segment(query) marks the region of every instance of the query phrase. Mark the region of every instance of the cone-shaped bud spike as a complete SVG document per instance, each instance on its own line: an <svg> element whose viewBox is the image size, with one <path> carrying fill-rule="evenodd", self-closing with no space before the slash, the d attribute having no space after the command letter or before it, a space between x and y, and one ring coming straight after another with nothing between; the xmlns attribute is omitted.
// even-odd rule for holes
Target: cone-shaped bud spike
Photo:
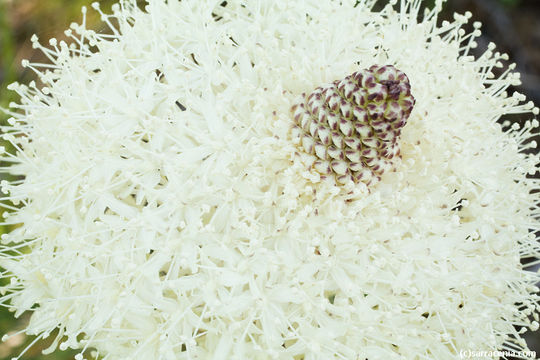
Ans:
<svg viewBox="0 0 540 360"><path fill-rule="evenodd" d="M318 160L314 162L313 166L319 173L326 174L331 172L331 169L328 162L319 160Z"/></svg>
<svg viewBox="0 0 540 360"><path fill-rule="evenodd" d="M327 147L320 143L315 145L315 153L317 157L321 159L325 159L327 154Z"/></svg>
<svg viewBox="0 0 540 360"><path fill-rule="evenodd" d="M343 158L343 150L335 148L336 147L329 147L328 152L328 156L329 154L330 158L338 160Z"/></svg>
<svg viewBox="0 0 540 360"><path fill-rule="evenodd" d="M401 131L412 111L415 103L407 76L392 65L381 66L373 65L368 69L354 73L342 79L316 89L310 94L302 94L302 100L291 108L294 121L293 136L300 149L318 158L311 167L322 175L334 175L338 184L344 184L351 180L355 182L363 182L369 185L378 181L384 172L390 171L394 166L391 160L399 155L399 138Z"/></svg>
<svg viewBox="0 0 540 360"><path fill-rule="evenodd" d="M344 175L346 174L348 169L348 165L346 161L342 160L343 161L332 161L331 166L335 173L339 174L340 175Z"/></svg>
<svg viewBox="0 0 540 360"><path fill-rule="evenodd" d="M296 123L303 129L306 130L310 129L309 128L311 123L311 119L307 113L305 113L300 117L300 121Z"/></svg>
<svg viewBox="0 0 540 360"><path fill-rule="evenodd" d="M344 139L341 134L340 132L334 131L331 135L333 144L338 148L343 148L344 146Z"/></svg>

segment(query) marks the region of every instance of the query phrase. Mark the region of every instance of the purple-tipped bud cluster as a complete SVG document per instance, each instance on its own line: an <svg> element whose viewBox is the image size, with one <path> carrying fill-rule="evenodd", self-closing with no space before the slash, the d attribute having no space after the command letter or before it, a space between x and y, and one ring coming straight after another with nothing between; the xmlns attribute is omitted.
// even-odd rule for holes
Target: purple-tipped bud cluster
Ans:
<svg viewBox="0 0 540 360"><path fill-rule="evenodd" d="M293 128L293 136L302 150L317 157L312 167L323 176L334 175L338 183L345 183L350 180L370 185L379 181L383 173L393 168L392 159L400 154L398 139L415 103L415 99L411 94L410 84L406 75L391 65L382 66L374 65L368 69L354 73L329 85L321 86L308 95L302 93L303 101L292 107L295 124Z"/></svg>

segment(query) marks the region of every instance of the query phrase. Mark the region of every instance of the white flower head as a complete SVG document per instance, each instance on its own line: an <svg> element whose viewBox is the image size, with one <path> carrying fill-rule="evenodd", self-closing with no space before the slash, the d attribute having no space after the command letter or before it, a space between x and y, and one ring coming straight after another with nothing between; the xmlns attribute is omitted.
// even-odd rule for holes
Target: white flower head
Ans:
<svg viewBox="0 0 540 360"><path fill-rule="evenodd" d="M527 175L537 173L539 160L531 137L538 133L537 109L520 94L507 95L507 87L520 83L512 65L498 77L493 74L507 58L492 46L477 60L468 54L480 33L477 22L469 34L462 29L472 15L455 15L455 21L436 23L443 1L437 1L434 9L419 15L420 0L391 1L381 12L372 10L375 0L239 1L149 0L143 10L126 0L113 7L113 15L101 14L110 31L100 34L75 23L66 33L73 43L51 40L48 48L31 39L51 60L50 64L23 63L36 72L44 86L12 84L19 96L4 136L16 150L1 157L17 180L3 183L5 223L19 225L2 239L0 261L9 284L3 287L1 301L18 315L32 313L26 332L44 338L60 330L50 349L80 348L79 360L93 355L103 359L255 359L456 359L461 350L516 350L528 348L521 337L525 328L537 329L538 275L521 266L520 259L538 257L538 181ZM374 186L322 178L292 139L293 116L291 110L300 95L375 65L392 65L407 75L416 103L399 137L401 156ZM531 120L521 125L498 122L505 114L530 113Z"/></svg>

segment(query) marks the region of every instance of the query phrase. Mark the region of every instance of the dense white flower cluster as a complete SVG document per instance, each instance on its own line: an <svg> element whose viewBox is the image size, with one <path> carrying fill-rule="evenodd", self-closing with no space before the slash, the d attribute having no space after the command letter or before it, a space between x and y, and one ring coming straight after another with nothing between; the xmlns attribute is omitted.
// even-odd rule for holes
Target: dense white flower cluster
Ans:
<svg viewBox="0 0 540 360"><path fill-rule="evenodd" d="M23 63L36 72L44 86L11 84L22 100L12 106L4 137L14 145L15 153L2 153L2 160L12 165L4 169L20 179L2 184L5 223L20 225L3 237L0 263L10 284L3 287L0 301L18 316L26 311L33 312L26 332L42 339L59 330L51 349L81 349L76 360L96 356L102 359L298 360L333 359L455 359L463 349L526 350L521 333L538 327L538 275L520 266L520 258L538 258L539 181L529 176L537 171L539 159L534 150L538 111L519 94L508 95L505 89L520 82L511 66L497 78L493 73L508 57L489 48L478 60L468 55L480 33L478 22L470 34L462 29L472 15L455 15L455 21L436 24L442 2L420 15L420 0L393 1L380 11L372 11L375 1L149 0L144 10L127 0L113 7L113 15L101 14L110 31L97 33L74 23L66 33L73 43L50 40L50 48L32 40L51 60L50 64ZM364 183L339 185L309 170L291 139L292 109L299 95L374 64L393 64L408 76L416 104L401 135L401 158L379 183L369 188ZM531 112L531 120L522 125L497 123L502 115Z"/></svg>

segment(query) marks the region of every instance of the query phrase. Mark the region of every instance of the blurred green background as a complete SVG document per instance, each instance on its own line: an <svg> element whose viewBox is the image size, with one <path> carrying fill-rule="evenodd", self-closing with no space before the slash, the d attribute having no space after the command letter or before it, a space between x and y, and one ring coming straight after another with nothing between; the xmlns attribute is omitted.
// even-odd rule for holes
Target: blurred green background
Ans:
<svg viewBox="0 0 540 360"><path fill-rule="evenodd" d="M63 32L71 22L79 22L81 18L80 8L84 5L90 5L91 1L83 0L0 0L0 107L7 107L10 101L16 101L14 94L6 90L6 86L13 81L27 82L33 79L33 73L20 67L21 59L29 59L36 62L44 61L43 56L31 47L30 38L33 34L37 34L43 42L52 37L63 39ZM516 89L525 94L538 105L540 104L540 0L449 0L445 7L443 18L451 19L453 12L473 11L474 19L484 22L483 35L480 40L478 51L482 51L490 41L494 41L501 50L510 54L512 61L516 62L522 75L523 85ZM17 356L32 340L31 338L21 334L11 338L6 343L0 343L0 359L10 359ZM43 360L52 360L73 359L74 352L56 352L47 356L40 354L49 344L45 341L36 345L26 352L22 359ZM0 307L0 335L23 329L27 318L14 319L5 308ZM538 332L528 336L528 341L532 349L540 355L540 337ZM100 28L99 16L89 10L87 20L90 27ZM99 1L105 11L110 10L113 0ZM7 116L0 112L0 122L5 123ZM0 226L0 233L10 230ZM433 0L427 0L426 4L433 3Z"/></svg>

